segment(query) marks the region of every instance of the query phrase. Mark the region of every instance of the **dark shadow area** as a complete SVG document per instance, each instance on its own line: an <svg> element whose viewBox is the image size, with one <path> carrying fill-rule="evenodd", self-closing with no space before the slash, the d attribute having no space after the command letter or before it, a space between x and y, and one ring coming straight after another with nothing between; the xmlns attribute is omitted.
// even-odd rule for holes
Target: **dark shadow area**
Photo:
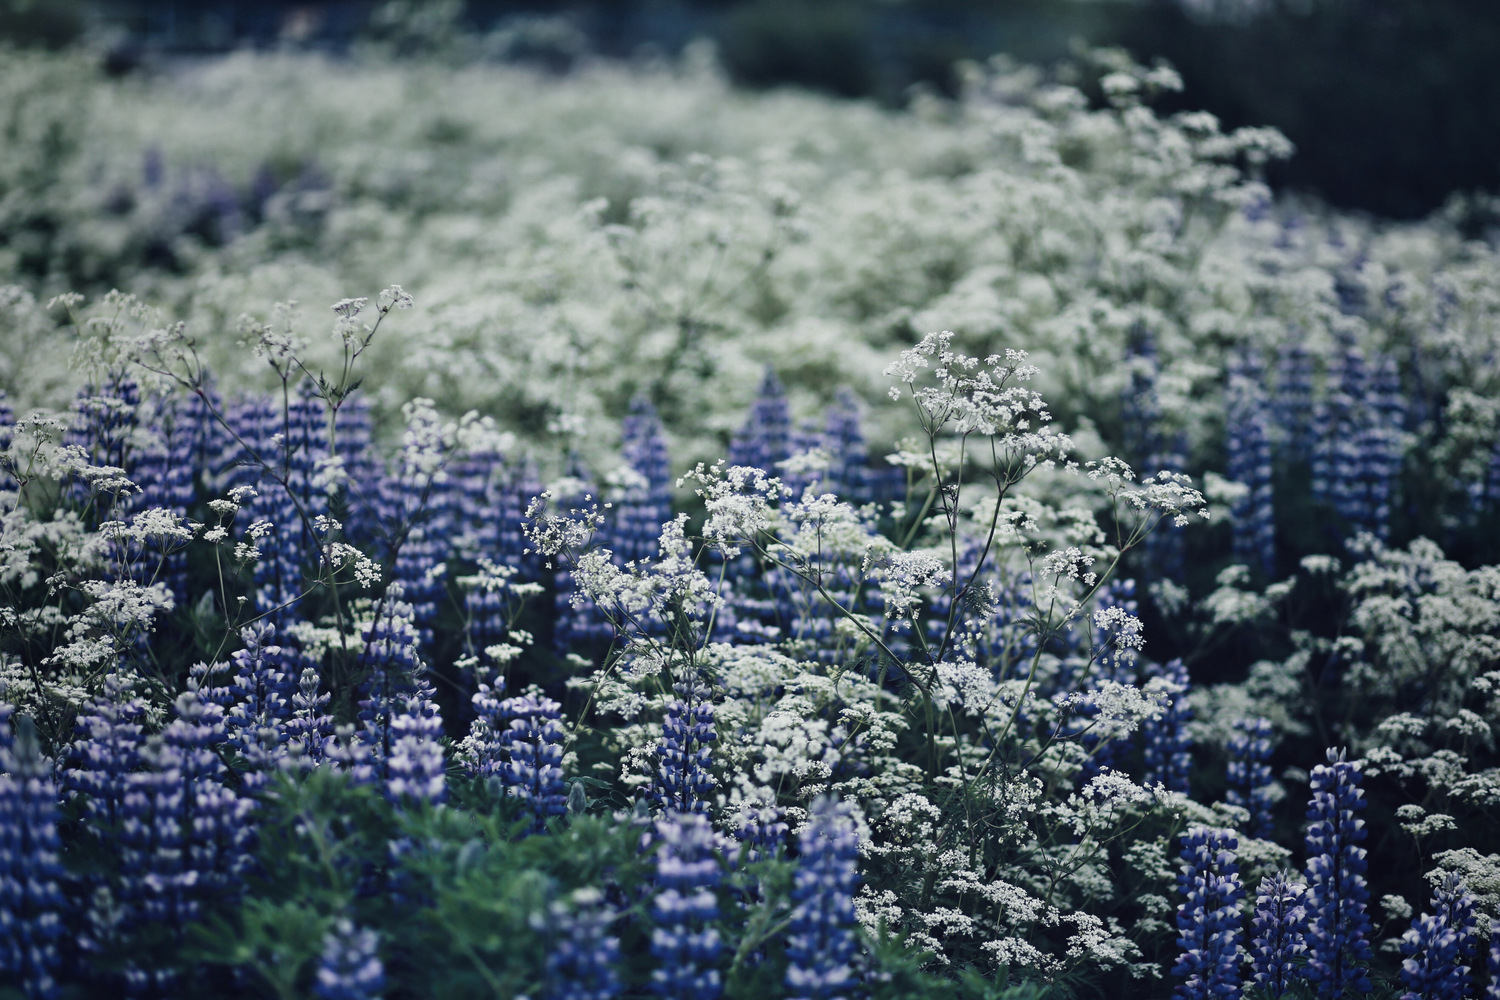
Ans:
<svg viewBox="0 0 1500 1000"><path fill-rule="evenodd" d="M1337 2L1274 0L1267 13L1239 24L1196 21L1170 0L1115 12L1108 37L1142 56L1167 58L1183 75L1187 89L1173 99L1180 108L1209 108L1231 126L1274 124L1298 146L1295 157L1275 167L1271 179L1278 185L1314 191L1332 204L1393 217L1417 217L1438 208L1451 192L1500 188L1500 5L1489 0L1341 0Z"/></svg>

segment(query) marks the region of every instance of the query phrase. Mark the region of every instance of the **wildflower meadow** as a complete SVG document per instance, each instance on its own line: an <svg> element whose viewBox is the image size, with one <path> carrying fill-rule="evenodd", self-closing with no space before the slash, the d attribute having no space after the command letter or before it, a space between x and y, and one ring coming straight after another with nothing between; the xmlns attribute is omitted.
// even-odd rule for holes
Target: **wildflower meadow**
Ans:
<svg viewBox="0 0 1500 1000"><path fill-rule="evenodd" d="M1266 164L1296 154L1280 133L1152 108L1182 85L1173 69L1094 49L1046 71L1002 59L968 67L957 100L917 94L906 108L729 87L708 50L550 71L439 49L399 57L373 44L343 57L250 51L115 77L84 50L0 54L0 997L513 998L556 1000L1202 998L1500 999L1500 244L1462 201L1418 224L1343 214L1265 186Z"/></svg>

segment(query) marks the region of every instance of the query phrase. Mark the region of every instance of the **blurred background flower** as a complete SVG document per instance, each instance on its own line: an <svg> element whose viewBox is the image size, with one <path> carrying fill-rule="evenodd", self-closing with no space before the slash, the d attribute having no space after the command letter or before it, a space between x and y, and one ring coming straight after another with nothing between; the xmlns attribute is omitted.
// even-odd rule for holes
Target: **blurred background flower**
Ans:
<svg viewBox="0 0 1500 1000"><path fill-rule="evenodd" d="M117 73L157 60L197 56L244 47L307 47L341 53L376 44L400 53L525 62L558 73L594 57L641 59L674 57L695 40L711 40L730 79L749 88L795 86L899 106L921 91L954 96L961 87L960 63L1004 53L1020 62L1048 65L1066 57L1080 44L1124 47L1143 63L1164 58L1184 75L1186 90L1162 110L1207 109L1227 126L1271 125L1297 145L1298 156L1270 171L1276 186L1315 193L1333 205L1402 219L1428 214L1457 192L1495 189L1500 179L1500 78L1490 70L1500 43L1500 8L1483 0L608 0L322 0L2 0L0 35L18 45L58 48L88 37L103 44Z"/></svg>

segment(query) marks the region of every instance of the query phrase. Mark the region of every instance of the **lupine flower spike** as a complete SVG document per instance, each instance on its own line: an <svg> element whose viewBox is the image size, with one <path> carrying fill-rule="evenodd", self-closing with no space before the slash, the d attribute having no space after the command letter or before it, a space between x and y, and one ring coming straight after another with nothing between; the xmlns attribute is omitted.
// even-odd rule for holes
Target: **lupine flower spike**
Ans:
<svg viewBox="0 0 1500 1000"><path fill-rule="evenodd" d="M340 918L325 936L323 950L313 987L320 1000L381 1000L385 983L384 968L378 954L378 937L374 931L358 928L346 918Z"/></svg>
<svg viewBox="0 0 1500 1000"><path fill-rule="evenodd" d="M1484 1000L1500 1000L1500 919L1491 918L1489 945L1486 961L1486 970L1488 974L1488 981L1484 994Z"/></svg>
<svg viewBox="0 0 1500 1000"><path fill-rule="evenodd" d="M1262 385L1263 379L1259 364L1249 361L1231 367L1226 403L1227 475L1245 487L1245 494L1232 505L1233 546L1236 558L1259 569L1269 578L1275 571L1275 537L1270 430L1272 409Z"/></svg>
<svg viewBox="0 0 1500 1000"><path fill-rule="evenodd" d="M1400 1000L1460 1000L1469 994L1470 966L1467 962L1475 951L1475 922L1473 901L1457 874L1449 873L1436 889L1432 900L1434 912L1416 917L1401 939L1402 962L1401 979L1406 988Z"/></svg>
<svg viewBox="0 0 1500 1000"><path fill-rule="evenodd" d="M716 1000L722 990L720 973L716 966L721 946L719 933L712 925L720 913L714 891L721 879L720 841L705 817L699 814L672 814L658 821L655 829L661 842L657 859L657 884L661 887L652 904L653 927L650 952L659 964L652 974L652 992L670 1000Z"/></svg>
<svg viewBox="0 0 1500 1000"><path fill-rule="evenodd" d="M10 974L31 1000L58 996L55 975L61 962L57 944L62 937L65 901L59 885L64 875L59 859L56 808L57 796L52 777L52 762L42 756L35 731L29 718L17 717L12 745L0 751L0 818L0 970ZM10 723L0 718L0 728L10 729Z"/></svg>
<svg viewBox="0 0 1500 1000"><path fill-rule="evenodd" d="M664 810L682 812L706 812L708 808L707 796L715 783L710 772L711 761L709 747L716 739L713 705L708 700L710 689L700 680L690 679L675 686L680 699L669 703L657 754L660 760L653 797Z"/></svg>
<svg viewBox="0 0 1500 1000"><path fill-rule="evenodd" d="M546 916L535 920L538 929L547 934L550 946L546 962L546 980L542 1000L610 1000L623 992L619 975L620 951L618 938L608 934L616 915L604 902L603 893L593 887L573 891L570 905L557 900L549 906Z"/></svg>
<svg viewBox="0 0 1500 1000"><path fill-rule="evenodd" d="M509 760L501 772L508 794L524 801L534 817L533 830L543 832L547 818L566 814L568 791L563 779L562 761L565 733L560 722L562 705L534 691L500 702L500 717L509 724L498 736L499 744L508 752Z"/></svg>
<svg viewBox="0 0 1500 1000"><path fill-rule="evenodd" d="M1319 997L1334 1000L1349 991L1367 993L1373 988L1363 964L1372 957L1369 942L1370 921L1365 909L1369 894L1365 883L1366 851L1356 845L1368 835L1358 814L1366 805L1358 784L1362 775L1356 765L1345 760L1343 750L1328 750L1328 764L1315 767L1311 777L1313 795L1306 812L1310 823L1306 836L1310 928L1308 933L1309 957L1307 975Z"/></svg>
<svg viewBox="0 0 1500 1000"><path fill-rule="evenodd" d="M1291 873L1281 872L1264 877L1260 885L1253 922L1254 935L1250 947L1253 982L1272 1000L1276 1000L1289 992L1300 975L1299 960L1307 948L1304 938L1307 924L1306 902L1306 885L1293 879Z"/></svg>
<svg viewBox="0 0 1500 1000"><path fill-rule="evenodd" d="M1243 895L1234 853L1238 845L1232 830L1196 828L1183 835L1180 857L1186 864L1178 877L1179 889L1184 901L1178 907L1176 921L1179 933L1180 956L1173 969L1174 975L1186 977L1186 981L1175 988L1174 995L1182 1000L1236 1000L1241 995L1239 974L1241 926L1238 904Z"/></svg>
<svg viewBox="0 0 1500 1000"><path fill-rule="evenodd" d="M81 738L74 744L73 753L77 766L65 773L67 785L75 792L84 796L88 826L97 836L112 837L123 817L123 803L130 784L130 776L140 762L140 751L144 738L141 720L148 707L142 698L131 696L128 679L112 673L105 677L101 694L78 719L76 731Z"/></svg>
<svg viewBox="0 0 1500 1000"><path fill-rule="evenodd" d="M1162 784L1170 791L1188 793L1191 764L1191 740L1186 726L1192 715L1189 700L1190 681L1186 667L1179 658L1164 666L1147 670L1163 676L1170 682L1169 706L1161 716L1148 720L1143 726L1145 749L1145 784Z"/></svg>
<svg viewBox="0 0 1500 1000"><path fill-rule="evenodd" d="M790 997L800 1000L828 1000L845 995L853 977L851 963L856 949L853 895L857 876L858 836L848 806L824 795L811 804L809 822L800 835L800 854L792 895L793 909L787 947L788 963L786 982Z"/></svg>
<svg viewBox="0 0 1500 1000"><path fill-rule="evenodd" d="M1272 773L1268 763L1272 750L1272 729L1269 721L1262 718L1236 720L1227 748L1230 760L1227 769L1228 787L1226 801L1249 811L1250 817L1246 831L1249 836L1264 839L1272 834Z"/></svg>

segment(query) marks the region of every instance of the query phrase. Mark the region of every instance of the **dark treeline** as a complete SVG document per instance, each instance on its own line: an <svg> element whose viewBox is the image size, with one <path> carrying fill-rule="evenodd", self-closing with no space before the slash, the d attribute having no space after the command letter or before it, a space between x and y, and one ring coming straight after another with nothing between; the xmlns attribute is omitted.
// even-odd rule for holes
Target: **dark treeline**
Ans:
<svg viewBox="0 0 1500 1000"><path fill-rule="evenodd" d="M1024 62L1050 64L1067 57L1075 41L1123 46L1144 62L1165 58L1181 71L1188 85L1181 106L1214 111L1229 125L1274 124L1296 143L1299 153L1270 178L1280 187L1312 192L1337 206L1410 219L1434 211L1454 193L1500 190L1500 77L1492 69L1500 44L1500 5L1488 0L1249 0L1187 3L1183 0L895 0L433 0L426 2L247 0L0 0L0 37L60 46L89 31L113 39L115 68L130 69L147 52L218 52L240 45L301 44L342 51L357 39L415 30L418 43L431 43L445 25L505 36L489 53L565 70L583 52L619 57L675 53L695 37L713 38L725 68L738 83L753 87L793 85L899 106L917 86L954 94L956 62L1005 52Z"/></svg>

